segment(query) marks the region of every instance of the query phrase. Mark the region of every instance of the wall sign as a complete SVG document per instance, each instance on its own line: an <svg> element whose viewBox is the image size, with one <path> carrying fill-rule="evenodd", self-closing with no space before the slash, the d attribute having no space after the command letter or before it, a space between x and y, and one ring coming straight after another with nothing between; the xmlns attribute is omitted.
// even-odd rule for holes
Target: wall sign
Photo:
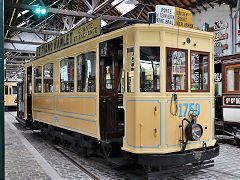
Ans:
<svg viewBox="0 0 240 180"><path fill-rule="evenodd" d="M214 78L215 82L222 82L222 73L214 73Z"/></svg>
<svg viewBox="0 0 240 180"><path fill-rule="evenodd" d="M224 33L223 35L220 31L218 31L214 33L215 35L215 41L220 41L221 40L228 39L228 33Z"/></svg>
<svg viewBox="0 0 240 180"><path fill-rule="evenodd" d="M227 29L228 27L228 23L224 22L223 22L220 20L216 21L214 23L214 29L217 30Z"/></svg>

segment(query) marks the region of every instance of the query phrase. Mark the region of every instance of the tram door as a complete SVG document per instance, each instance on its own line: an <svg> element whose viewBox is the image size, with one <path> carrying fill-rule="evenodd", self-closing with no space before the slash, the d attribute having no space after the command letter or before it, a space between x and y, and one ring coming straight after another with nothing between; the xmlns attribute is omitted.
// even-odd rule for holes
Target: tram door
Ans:
<svg viewBox="0 0 240 180"><path fill-rule="evenodd" d="M17 117L20 117L18 118L23 119L24 117L24 92L23 94L24 90L24 88L23 90L24 86L23 83L18 83L17 88L18 86L17 91Z"/></svg>
<svg viewBox="0 0 240 180"><path fill-rule="evenodd" d="M27 106L27 120L32 120L32 66L31 66L27 68L27 77L26 81L27 85L26 92L27 90L27 100L26 98Z"/></svg>
<svg viewBox="0 0 240 180"><path fill-rule="evenodd" d="M121 90L121 81L123 74L123 44L122 36L111 40L100 43L100 55L99 53L100 61L100 92L99 90L100 96L99 103L100 107L99 111L100 115L100 126L101 138L105 139L110 138L123 138L124 128L124 112L122 107L123 97Z"/></svg>

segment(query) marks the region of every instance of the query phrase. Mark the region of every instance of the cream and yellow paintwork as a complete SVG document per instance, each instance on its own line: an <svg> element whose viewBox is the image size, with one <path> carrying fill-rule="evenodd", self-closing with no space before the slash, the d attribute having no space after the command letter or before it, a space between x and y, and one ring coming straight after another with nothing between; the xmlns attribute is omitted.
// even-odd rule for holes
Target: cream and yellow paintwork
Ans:
<svg viewBox="0 0 240 180"><path fill-rule="evenodd" d="M14 102L16 99L17 98L17 94L12 94L13 93L12 86L16 86L18 85L14 82L6 82L3 84L5 85L3 86L8 86L8 93L6 96L5 92L4 92L4 106L15 106L18 104ZM11 89L11 95L10 92L10 88ZM4 90L5 91L5 87L4 88Z"/></svg>
<svg viewBox="0 0 240 180"><path fill-rule="evenodd" d="M33 68L37 66L52 62L54 63L54 93L33 93L32 104L33 102L33 117L35 121L40 121L94 137L100 140L99 113L99 43L121 36L123 37L123 61L125 73L125 77L129 71L129 61L127 55L127 48L134 48L134 64L135 68L134 75L134 92L126 92L127 78L125 80L125 91L123 95L123 105L125 112L125 132L123 140L123 150L135 153L142 153L161 154L180 151L181 147L179 141L181 137L181 130L179 126L184 117L174 116L170 114L170 103L173 92L166 92L166 48L177 48L187 50L188 62L188 92L177 92L178 96L178 103L197 103L201 106L197 122L203 126L204 132L200 141L194 142L189 142L186 148L191 149L203 147L203 141L208 146L213 146L216 142L214 138L214 83L213 44L214 42L212 33L178 27L170 27L166 25L146 24L138 24L120 29L76 45L55 53L38 59L28 64L27 67L32 66ZM76 74L76 62L75 65L75 92L71 93L59 93L59 75L58 70L60 60L69 57L75 57L75 63L77 56L88 51L96 51L96 73L96 93L84 93L76 92L77 87ZM139 66L139 46L160 46L160 92L148 93L139 91L140 87ZM210 92L191 92L190 85L190 50L208 52L210 57ZM187 38L191 39L190 44L186 43Z"/></svg>

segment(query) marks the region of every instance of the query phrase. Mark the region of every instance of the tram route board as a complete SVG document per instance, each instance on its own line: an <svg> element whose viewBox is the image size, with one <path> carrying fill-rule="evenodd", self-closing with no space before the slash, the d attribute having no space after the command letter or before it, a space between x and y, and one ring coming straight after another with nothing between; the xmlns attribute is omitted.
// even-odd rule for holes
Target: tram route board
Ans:
<svg viewBox="0 0 240 180"><path fill-rule="evenodd" d="M76 28L61 36L53 40L38 47L37 47L36 51L36 55L38 58L55 52L66 48L79 43L87 40L97 36L101 35L101 18L99 17L81 26Z"/></svg>

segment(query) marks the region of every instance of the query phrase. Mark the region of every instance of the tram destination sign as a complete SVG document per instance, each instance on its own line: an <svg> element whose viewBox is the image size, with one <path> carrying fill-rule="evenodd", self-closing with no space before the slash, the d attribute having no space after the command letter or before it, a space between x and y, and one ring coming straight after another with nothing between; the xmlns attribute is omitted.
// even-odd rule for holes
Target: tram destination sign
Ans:
<svg viewBox="0 0 240 180"><path fill-rule="evenodd" d="M55 52L66 48L79 43L87 40L97 36L101 35L101 18L99 17L85 24L70 31L65 34L60 36L53 40L38 47L37 47L36 51L36 55L37 57L41 57Z"/></svg>
<svg viewBox="0 0 240 180"><path fill-rule="evenodd" d="M165 5L157 5L156 8L156 23L159 24L167 24L167 25L183 27L188 28L195 29L195 25L192 22L192 13L189 11L181 8Z"/></svg>
<svg viewBox="0 0 240 180"><path fill-rule="evenodd" d="M240 97L224 97L224 104L229 105L240 105Z"/></svg>

